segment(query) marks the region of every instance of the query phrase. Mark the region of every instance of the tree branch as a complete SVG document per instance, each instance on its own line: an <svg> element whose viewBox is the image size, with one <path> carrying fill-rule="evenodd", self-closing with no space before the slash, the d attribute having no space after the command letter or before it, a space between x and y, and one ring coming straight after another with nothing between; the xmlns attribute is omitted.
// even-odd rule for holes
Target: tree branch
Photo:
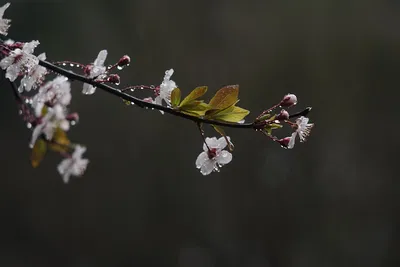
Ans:
<svg viewBox="0 0 400 267"><path fill-rule="evenodd" d="M107 92L114 95L119 97L125 100L133 103L142 108L147 108L159 110L163 111L166 113L186 119L199 123L212 124L226 127L235 128L242 128L246 129L255 127L253 123L240 124L238 123L229 123L225 122L206 119L193 116L185 114L171 108L147 102L123 92L121 90L102 83L99 83L82 75L80 75L62 68L46 61L40 60L38 64L54 72L62 75L72 80L76 80L82 82L90 84Z"/></svg>

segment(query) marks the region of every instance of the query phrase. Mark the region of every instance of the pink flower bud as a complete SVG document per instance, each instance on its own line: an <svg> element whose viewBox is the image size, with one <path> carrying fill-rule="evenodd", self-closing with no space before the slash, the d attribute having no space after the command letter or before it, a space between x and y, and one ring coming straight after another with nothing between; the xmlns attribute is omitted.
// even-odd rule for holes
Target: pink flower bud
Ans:
<svg viewBox="0 0 400 267"><path fill-rule="evenodd" d="M277 140L275 141L277 142L284 148L288 148L288 146L291 140L291 137L285 137L285 138Z"/></svg>
<svg viewBox="0 0 400 267"><path fill-rule="evenodd" d="M75 112L75 113L68 114L66 117L67 120L69 121L73 121L77 122L79 120L79 116L78 113Z"/></svg>
<svg viewBox="0 0 400 267"><path fill-rule="evenodd" d="M117 64L120 67L129 66L131 60L129 56L128 55L124 55L124 56L120 58Z"/></svg>
<svg viewBox="0 0 400 267"><path fill-rule="evenodd" d="M283 107L289 107L297 104L297 99L296 95L292 94L289 94L285 95L280 103L280 106Z"/></svg>
<svg viewBox="0 0 400 267"><path fill-rule="evenodd" d="M277 120L281 121L288 120L289 118L289 114L286 110L282 109L280 113L281 114L279 114L274 118Z"/></svg>
<svg viewBox="0 0 400 267"><path fill-rule="evenodd" d="M120 76L117 74L110 74L107 79L108 82L113 83L117 85L120 83Z"/></svg>

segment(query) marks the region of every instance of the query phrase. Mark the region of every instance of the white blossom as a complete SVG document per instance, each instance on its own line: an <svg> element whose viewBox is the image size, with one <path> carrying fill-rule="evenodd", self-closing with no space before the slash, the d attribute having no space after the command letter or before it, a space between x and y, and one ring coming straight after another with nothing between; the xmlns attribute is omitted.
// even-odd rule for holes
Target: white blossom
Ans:
<svg viewBox="0 0 400 267"><path fill-rule="evenodd" d="M203 144L203 152L201 152L196 161L196 166L200 171L203 175L207 175L214 171L219 171L219 168L228 163L232 160L232 155L229 151L223 150L227 145L227 142L224 137L217 139L216 137L210 138L207 137L205 140L206 144ZM229 136L227 137L229 141L230 142Z"/></svg>
<svg viewBox="0 0 400 267"><path fill-rule="evenodd" d="M10 5L10 3L7 3L1 7L0 8L0 34L4 35L5 37L8 33L8 30L10 26L9 23L12 21L9 19L4 19L3 16L5 11Z"/></svg>
<svg viewBox="0 0 400 267"><path fill-rule="evenodd" d="M39 89L37 94L33 98L32 103L32 107L34 108L36 116L40 116L42 112L42 109L45 103L48 102L54 105L58 104L65 108L68 104L69 105L72 97L71 92L71 85L67 78L63 76L59 76L47 83Z"/></svg>
<svg viewBox="0 0 400 267"><path fill-rule="evenodd" d="M60 105L56 105L47 109L47 113L44 116L40 117L40 123L37 124L33 131L31 140L30 147L33 147L39 137L43 134L47 140L51 140L53 137L56 128L59 127L66 132L69 128L69 122L65 118L65 109Z"/></svg>
<svg viewBox="0 0 400 267"><path fill-rule="evenodd" d="M28 43L25 43L21 49L18 48L10 52L8 56L4 58L0 61L0 66L4 71L6 68L6 76L10 81L14 81L18 77L21 72L25 71L30 72L33 68L37 66L39 62L38 58L32 54L35 48L39 45L39 41L32 41Z"/></svg>
<svg viewBox="0 0 400 267"><path fill-rule="evenodd" d="M107 55L107 50L104 50L100 51L96 59L92 65L88 65L88 73L87 77L93 79L102 79L105 74L107 69L104 65ZM93 86L93 85L85 83L84 82L82 94L93 94L97 88Z"/></svg>
<svg viewBox="0 0 400 267"><path fill-rule="evenodd" d="M295 131L292 134L290 138L290 140L287 147L290 149L292 149L294 147L295 141L297 135L299 136L300 142L305 142L307 137L309 136L312 128L313 128L314 124L312 123L307 123L309 122L309 118L302 116L301 117L296 119Z"/></svg>
<svg viewBox="0 0 400 267"><path fill-rule="evenodd" d="M83 159L82 156L84 152L85 154L86 149L85 147L78 145L77 145L73 153L70 158L67 158L61 161L57 168L59 172L62 176L65 183L68 183L71 175L76 176L81 176L87 168L87 164L89 163L89 159Z"/></svg>
<svg viewBox="0 0 400 267"><path fill-rule="evenodd" d="M155 99L155 103L159 105L162 105L162 100L163 100L168 104L166 105L170 105L170 100L172 91L177 87L176 83L172 80L170 80L170 79L174 72L174 70L172 69L165 71L165 75L163 81L160 86L159 90L159 94Z"/></svg>
<svg viewBox="0 0 400 267"><path fill-rule="evenodd" d="M48 70L44 67L39 65L36 65L22 78L20 84L19 89L18 87L19 92L23 92L24 90L28 92L32 89L34 89L43 81L44 77ZM44 52L37 57L40 60L45 60L46 56Z"/></svg>

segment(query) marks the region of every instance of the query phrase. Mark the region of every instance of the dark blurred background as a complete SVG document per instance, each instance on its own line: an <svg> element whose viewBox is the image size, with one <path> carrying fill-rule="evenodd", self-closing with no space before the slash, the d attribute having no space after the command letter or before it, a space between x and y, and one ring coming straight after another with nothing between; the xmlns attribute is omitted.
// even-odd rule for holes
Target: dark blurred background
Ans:
<svg viewBox="0 0 400 267"><path fill-rule="evenodd" d="M79 112L81 121L69 133L71 139L86 145L90 164L84 177L64 184L56 169L61 159L56 153L49 154L38 169L30 167L29 131L19 117L10 86L2 81L0 93L1 146L0 213L0 266L87 267L103 266L254 267L309 267L400 266L399 200L400 186L396 167L400 143L398 117L400 46L400 2L392 0L305 0L301 1L237 0L170 1L162 0L120 1L31 1L15 0L4 16L13 20L8 37L22 41L37 39L42 43L35 52L46 52L48 59L92 62L100 49L109 49L108 63L116 62L124 53L132 57L132 65L121 72L122 84L160 84L166 68L176 69L173 78L185 93L199 85L209 85L208 97L223 85L240 83L240 105L251 110L250 118L279 101L284 94L290 92L298 95L299 103L295 110L313 106L310 116L316 125L308 142L296 145L294 150L285 150L261 135L248 130L227 129L236 147L233 161L220 172L203 178L193 164L203 148L194 123L171 116L124 105L119 99L98 90L94 96L80 95L81 84L75 83L71 110ZM208 128L207 136L216 135Z"/></svg>

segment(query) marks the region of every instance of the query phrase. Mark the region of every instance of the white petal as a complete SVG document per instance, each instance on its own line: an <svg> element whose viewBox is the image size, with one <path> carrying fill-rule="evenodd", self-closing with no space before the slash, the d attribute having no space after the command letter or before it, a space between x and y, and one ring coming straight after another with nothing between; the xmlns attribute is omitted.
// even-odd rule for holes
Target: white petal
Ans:
<svg viewBox="0 0 400 267"><path fill-rule="evenodd" d="M297 135L297 132L293 132L291 136L291 138L289 142L287 147L288 149L292 149L294 147L296 135Z"/></svg>
<svg viewBox="0 0 400 267"><path fill-rule="evenodd" d="M69 121L65 120L62 120L59 124L59 126L62 130L67 131L69 130L70 126L70 125Z"/></svg>
<svg viewBox="0 0 400 267"><path fill-rule="evenodd" d="M222 151L217 155L215 159L217 162L218 163L222 165L228 164L232 159L232 154L229 152L225 150Z"/></svg>
<svg viewBox="0 0 400 267"><path fill-rule="evenodd" d="M21 72L21 66L18 64L13 64L7 68L6 74L6 78L13 82L18 77L20 72Z"/></svg>
<svg viewBox="0 0 400 267"><path fill-rule="evenodd" d="M36 57L39 59L40 60L46 60L46 53L42 53Z"/></svg>
<svg viewBox="0 0 400 267"><path fill-rule="evenodd" d="M42 132L43 132L47 140L51 140L53 137L56 125L54 123L50 122L48 122L48 124L47 122L43 128Z"/></svg>
<svg viewBox="0 0 400 267"><path fill-rule="evenodd" d="M0 6L0 18L2 18L6 9L10 6L10 3L8 3L4 4L1 8Z"/></svg>
<svg viewBox="0 0 400 267"><path fill-rule="evenodd" d="M93 65L96 66L103 66L105 61L107 57L107 50L101 50L98 55Z"/></svg>
<svg viewBox="0 0 400 267"><path fill-rule="evenodd" d="M82 156L84 152L85 154L86 149L87 148L83 146L77 145L75 148L73 155L73 158L78 159L80 159Z"/></svg>
<svg viewBox="0 0 400 267"><path fill-rule="evenodd" d="M94 93L96 89L95 87L94 87L90 84L84 83L82 93L85 94L89 95Z"/></svg>
<svg viewBox="0 0 400 267"><path fill-rule="evenodd" d="M195 163L197 168L200 169L202 165L203 165L206 160L210 160L209 159L207 152L203 152L201 153L200 153L196 161L196 163Z"/></svg>
<svg viewBox="0 0 400 267"><path fill-rule="evenodd" d="M172 69L170 69L165 72L164 81L169 81L174 72L174 70Z"/></svg>
<svg viewBox="0 0 400 267"><path fill-rule="evenodd" d="M33 147L36 142L38 138L41 134L42 133L43 125L37 125L34 129L32 133L31 141L30 143L30 147L33 148Z"/></svg>
<svg viewBox="0 0 400 267"><path fill-rule="evenodd" d="M218 142L216 137L212 137L212 138L207 137L205 140L207 144L210 148L217 148L218 146ZM206 144L203 144L203 149L204 151L208 151Z"/></svg>
<svg viewBox="0 0 400 267"><path fill-rule="evenodd" d="M7 68L12 64L13 64L14 60L14 57L10 56L3 58L0 62L0 66L2 69L6 69Z"/></svg>
<svg viewBox="0 0 400 267"><path fill-rule="evenodd" d="M33 53L35 48L40 44L40 42L36 40L34 40L30 42L24 44L22 49L25 53L30 54L32 54Z"/></svg>
<svg viewBox="0 0 400 267"><path fill-rule="evenodd" d="M154 101L156 103L154 104L161 105L162 105L162 98L159 96L157 96Z"/></svg>
<svg viewBox="0 0 400 267"><path fill-rule="evenodd" d="M68 183L70 175L71 175L70 170L72 163L72 159L68 158L61 161L61 162L57 167L58 172L63 176L63 181L66 183Z"/></svg>
<svg viewBox="0 0 400 267"><path fill-rule="evenodd" d="M221 150L227 146L227 143L225 138L224 137L220 137L217 141L217 146L216 148ZM227 137L229 141L229 139L231 138Z"/></svg>
<svg viewBox="0 0 400 267"><path fill-rule="evenodd" d="M203 175L207 175L211 173L214 170L216 163L214 160L207 159L209 160L206 160L203 164L200 169L200 171Z"/></svg>

